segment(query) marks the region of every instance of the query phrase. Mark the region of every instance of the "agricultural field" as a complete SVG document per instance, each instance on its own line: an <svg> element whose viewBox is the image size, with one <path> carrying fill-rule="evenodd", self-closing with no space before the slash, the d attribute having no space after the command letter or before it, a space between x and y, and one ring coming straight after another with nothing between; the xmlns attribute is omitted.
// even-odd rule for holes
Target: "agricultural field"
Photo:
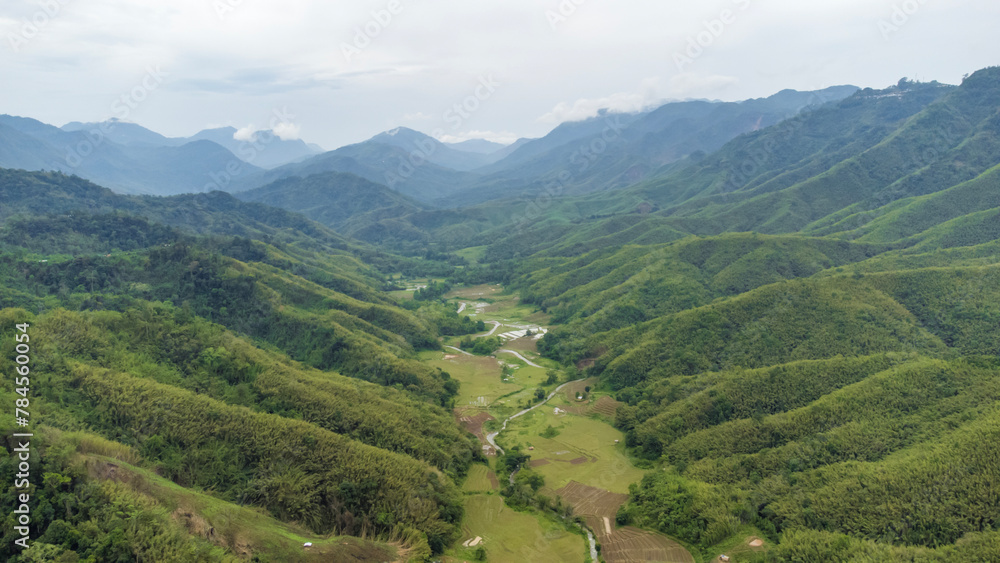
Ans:
<svg viewBox="0 0 1000 563"><path fill-rule="evenodd" d="M476 407L481 408L504 406L516 408L519 402L532 395L535 389L544 383L547 377L546 370L525 365L522 361L510 354L500 353L498 358L467 355L452 349L446 349L445 352L435 351L422 352L420 357L426 364L444 371L461 384L456 402L458 408ZM511 366L506 377L503 372L503 365Z"/></svg>
<svg viewBox="0 0 1000 563"><path fill-rule="evenodd" d="M497 285L479 285L457 288L446 294L444 298L457 304L463 302L468 303L465 313L475 320L483 320L487 322L493 320L506 324L517 325L528 325L546 327L551 321L550 315L541 312L536 306L522 304L520 298L517 294L504 293L502 287Z"/></svg>
<svg viewBox="0 0 1000 563"><path fill-rule="evenodd" d="M608 563L636 563L647 562L694 563L694 559L684 547L662 535L631 527L618 527L615 522L615 517L619 507L627 500L628 495L613 493L573 481L555 492L574 508L574 513L583 517L596 536L602 547L602 555Z"/></svg>
<svg viewBox="0 0 1000 563"><path fill-rule="evenodd" d="M389 295L398 300L412 300L416 290L426 288L433 280L425 278L417 279L405 279L400 276L395 276L394 281L396 285L406 289L388 292Z"/></svg>
<svg viewBox="0 0 1000 563"><path fill-rule="evenodd" d="M688 551L665 536L631 527L617 528L614 521L618 508L626 501L629 484L640 481L644 472L634 467L625 452L624 435L610 424L620 403L605 394L592 392L600 382L594 378L570 383L544 405L511 421L499 440L506 449L518 444L532 459L529 465L546 479L545 495L561 495L588 523L603 547L603 558L610 563L647 561L694 562ZM456 406L456 420L485 444L485 434L505 419L534 401L535 389L543 386L548 376L546 366L555 366L537 355L537 338L521 335L529 326L534 336L546 328L547 316L528 306L520 305L517 296L504 294L498 286L487 285L456 289L447 295L465 315L489 324L489 331L476 337L502 335L506 343L491 357L472 356L449 347L443 352L424 352L421 360L448 373L461 384ZM474 561L481 546L486 552L488 561L575 561L588 558L583 538L558 528L545 534L540 530L546 526L559 526L550 520L510 510L495 492L500 488L495 473L484 465L473 466L462 488L467 495L462 544L445 561ZM453 339L444 345L457 347L458 339Z"/></svg>
<svg viewBox="0 0 1000 563"><path fill-rule="evenodd" d="M457 548L453 549L443 561L447 563L460 563L474 560L475 547L468 548L461 545L471 539L482 538L479 544L483 547L490 563L523 563L527 562L566 563L585 563L587 556L586 539L581 535L570 532L555 523L541 520L529 514L517 512L507 507L499 495L467 495L465 503L466 516L461 528L463 535Z"/></svg>
<svg viewBox="0 0 1000 563"><path fill-rule="evenodd" d="M500 444L506 448L519 444L532 458L532 467L545 477L547 488L558 489L573 481L600 488L616 493L627 493L629 484L640 481L644 472L634 467L625 453L624 434L602 421L569 413L554 414L557 407L564 411L569 403L557 396L546 405L510 422L507 431L501 435ZM541 436L551 426L558 434L549 438Z"/></svg>
<svg viewBox="0 0 1000 563"><path fill-rule="evenodd" d="M468 475L463 485L463 491L469 493L482 493L499 490L499 484L496 476L492 469L485 465L477 464L471 467Z"/></svg>

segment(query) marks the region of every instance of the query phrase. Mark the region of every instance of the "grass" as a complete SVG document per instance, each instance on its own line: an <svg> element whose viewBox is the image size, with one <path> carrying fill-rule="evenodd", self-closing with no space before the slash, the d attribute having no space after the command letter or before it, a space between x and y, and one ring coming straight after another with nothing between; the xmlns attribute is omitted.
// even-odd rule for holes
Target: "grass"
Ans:
<svg viewBox="0 0 1000 563"><path fill-rule="evenodd" d="M583 536L568 531L555 522L549 522L526 513L517 512L507 507L498 495L469 495L465 501L466 516L462 526L464 534L456 548L450 551L444 561L450 563L474 561L475 548L463 548L460 543L478 536L483 538L482 544L487 554L487 561L494 563L552 562L583 563L586 559L586 541Z"/></svg>
<svg viewBox="0 0 1000 563"><path fill-rule="evenodd" d="M554 415L555 406L570 406L565 400L556 397L546 405L509 423L507 432L501 435L500 442L505 448L518 444L523 446L522 451L531 455L532 460L549 460L548 464L538 466L534 469L545 477L547 489L559 489L574 480L583 484L604 489L616 493L627 493L629 484L640 481L644 472L632 465L626 453L623 433L600 420L571 414ZM541 435L550 425L560 433L552 438L545 438ZM570 460L588 458L584 463L570 464ZM529 446L535 447L533 451L526 451Z"/></svg>
<svg viewBox="0 0 1000 563"><path fill-rule="evenodd" d="M475 308L470 308L465 311L474 319L488 321L494 320L502 323L527 324L546 326L551 322L551 316L541 312L536 306L521 304L519 295L503 293L503 288L498 285L485 284L454 289L443 297L447 299L470 302L484 302L489 304L481 315L476 315ZM502 326L498 333L506 331Z"/></svg>
<svg viewBox="0 0 1000 563"><path fill-rule="evenodd" d="M455 252L455 254L469 261L470 264L474 265L479 264L480 260L483 258L488 247L486 246L479 246L475 247L469 247Z"/></svg>
<svg viewBox="0 0 1000 563"><path fill-rule="evenodd" d="M444 352L434 351L421 352L420 357L427 365L438 368L448 373L461 384L456 403L457 407L475 406L484 407L508 406L516 408L519 402L533 395L535 389L544 383L547 378L546 370L527 366L510 354L503 354L502 359L464 355L449 349ZM517 366L507 381L503 381L500 361ZM444 360L445 355L457 357Z"/></svg>
<svg viewBox="0 0 1000 563"><path fill-rule="evenodd" d="M468 475L463 485L463 492L479 493L488 492L496 490L493 484L497 477L487 465L476 464L471 467Z"/></svg>
<svg viewBox="0 0 1000 563"><path fill-rule="evenodd" d="M521 386L514 383L505 383L501 378L501 367L497 359L487 357L467 356L451 350L443 352L423 352L420 357L426 364L451 374L452 378L460 383L459 393L456 403L458 407L471 406L486 407L493 403L497 398L520 390ZM443 359L447 355L456 357L449 359Z"/></svg>

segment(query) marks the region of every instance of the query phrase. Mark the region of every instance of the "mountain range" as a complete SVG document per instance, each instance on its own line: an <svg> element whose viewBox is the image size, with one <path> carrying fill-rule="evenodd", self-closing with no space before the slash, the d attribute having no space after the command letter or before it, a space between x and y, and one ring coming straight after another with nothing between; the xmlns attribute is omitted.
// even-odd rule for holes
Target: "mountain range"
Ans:
<svg viewBox="0 0 1000 563"><path fill-rule="evenodd" d="M242 135L232 127L204 130L189 138L169 138L132 123L114 120L98 123L74 122L58 128L30 119L5 116L0 120L0 166L73 173L125 193L167 195L216 189L235 192L261 187L275 181L327 172L342 172L357 175L433 207L450 207L521 196L558 180L564 193L584 193L618 188L641 180L686 156L714 150L737 135L772 125L808 107L849 96L856 88L845 85L814 92L783 91L771 97L737 103L697 101L667 103L654 110L631 114L606 113L587 120L562 124L541 139L522 139L508 146L481 140L448 144L403 126L380 134L364 142L317 154L318 147L296 140L282 140L269 130Z"/></svg>
<svg viewBox="0 0 1000 563"><path fill-rule="evenodd" d="M479 553L459 548L472 517L511 527L471 501L478 494L562 531L572 513L549 479L568 473L601 485L597 458L535 460L543 440L596 444L597 437L572 437L574 423L614 424L602 441L634 475L601 522L580 511L576 521L604 531L642 528L675 537L696 562L730 553L737 561L993 561L1000 547L1000 66L969 74L959 85L903 80L884 89L837 87L822 94L790 92L738 104L689 100L634 114L605 113L508 146L446 144L404 128L358 144L228 179L230 190L162 196L117 193L83 178L83 171L149 184L159 169L202 155L236 156L208 137L173 146L147 131L125 126L95 146L73 176L49 168L61 149L88 140L87 126L68 131L23 118L0 118L0 162L34 163L48 171L0 169L0 368L13 372L20 349L32 352L32 408L44 422L35 426L32 531L53 559L221 561L244 559L302 560L304 539L318 544L309 559L373 560L494 557L500 546L489 540ZM555 398L587 415L526 413L539 427L500 435L505 451L486 464L481 441L458 423L519 412L513 405L455 404L460 392L477 397L486 377L532 382L505 396L527 404L555 396L563 382L577 380L576 397ZM549 331L517 349L547 366L538 372L472 354L492 335L472 320L503 299L512 323L543 322ZM12 490L15 456L1 458L0 485ZM9 380L0 390L7 404L24 396ZM444 355L444 346L465 346L478 334L470 352ZM3 542L0 557L21 557L11 542ZM601 556L613 560L616 546L607 542ZM587 511L595 495L573 505ZM10 416L0 427L17 432Z"/></svg>

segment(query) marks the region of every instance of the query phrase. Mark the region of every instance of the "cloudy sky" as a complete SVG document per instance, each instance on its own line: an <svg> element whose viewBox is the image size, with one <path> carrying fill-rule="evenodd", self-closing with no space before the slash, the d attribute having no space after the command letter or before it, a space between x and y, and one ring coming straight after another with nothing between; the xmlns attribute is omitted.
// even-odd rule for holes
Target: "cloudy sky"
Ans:
<svg viewBox="0 0 1000 563"><path fill-rule="evenodd" d="M632 111L666 99L699 98L734 100L765 96L785 88L807 90L842 84L884 87L903 77L959 83L965 73L1000 63L1000 42L996 41L1000 4L994 0L615 0L4 0L0 5L0 112L31 117L54 124L122 117L171 136L187 136L207 127L267 128L279 113L283 136L302 138L330 149L403 125L450 140L477 138L511 141L520 136L541 136L561 121L587 117L601 107Z"/></svg>

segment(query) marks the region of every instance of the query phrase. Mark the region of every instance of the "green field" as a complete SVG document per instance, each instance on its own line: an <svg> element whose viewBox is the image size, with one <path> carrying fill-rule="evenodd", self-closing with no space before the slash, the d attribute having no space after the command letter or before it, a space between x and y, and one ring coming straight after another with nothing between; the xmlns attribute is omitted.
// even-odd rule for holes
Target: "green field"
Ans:
<svg viewBox="0 0 1000 563"><path fill-rule="evenodd" d="M549 460L548 464L538 466L534 469L545 477L547 487L554 490L562 487L572 480L591 486L617 493L627 493L629 484L641 481L644 471L634 468L626 454L623 434L608 424L596 419L570 414L554 415L554 408L570 406L565 400L556 397L545 406L510 422L507 430L500 438L500 444L506 448L520 444L533 460ZM544 438L539 435L551 425L560 433L552 438ZM586 457L586 462L573 464L569 461ZM534 447L534 451L526 451L529 446Z"/></svg>
<svg viewBox="0 0 1000 563"><path fill-rule="evenodd" d="M470 247L454 252L459 256L467 260L474 265L480 263L484 256L487 248L487 246L478 246L474 247Z"/></svg>
<svg viewBox="0 0 1000 563"><path fill-rule="evenodd" d="M463 312L477 320L507 322L521 324L533 324L546 327L551 321L550 316L540 311L537 306L522 304L518 294L504 293L502 286L485 284L473 286L457 288L446 294L445 298L455 302L465 302L469 304L470 308ZM481 314L477 314L471 304L481 302L489 304ZM497 332L503 332L502 328Z"/></svg>
<svg viewBox="0 0 1000 563"><path fill-rule="evenodd" d="M567 531L555 523L543 521L531 515L514 511L505 506L503 499L495 495L469 495L465 501L466 517L462 525L463 536L456 548L451 551L445 561L451 563L473 561L475 549L461 546L466 540L480 537L490 563L520 563L531 562L560 563L583 563L587 557L586 539L582 536Z"/></svg>
<svg viewBox="0 0 1000 563"><path fill-rule="evenodd" d="M533 395L535 389L543 384L547 378L546 370L527 366L513 355L503 354L496 358L465 355L447 348L443 353L438 351L423 352L420 356L424 363L448 373L461 384L455 406L504 407L517 408L518 403ZM506 381L502 379L502 371L501 362L514 366Z"/></svg>
<svg viewBox="0 0 1000 563"><path fill-rule="evenodd" d="M493 483L497 478L491 469L485 465L476 464L471 467L468 475L463 485L463 492L477 493L488 492L496 490Z"/></svg>

